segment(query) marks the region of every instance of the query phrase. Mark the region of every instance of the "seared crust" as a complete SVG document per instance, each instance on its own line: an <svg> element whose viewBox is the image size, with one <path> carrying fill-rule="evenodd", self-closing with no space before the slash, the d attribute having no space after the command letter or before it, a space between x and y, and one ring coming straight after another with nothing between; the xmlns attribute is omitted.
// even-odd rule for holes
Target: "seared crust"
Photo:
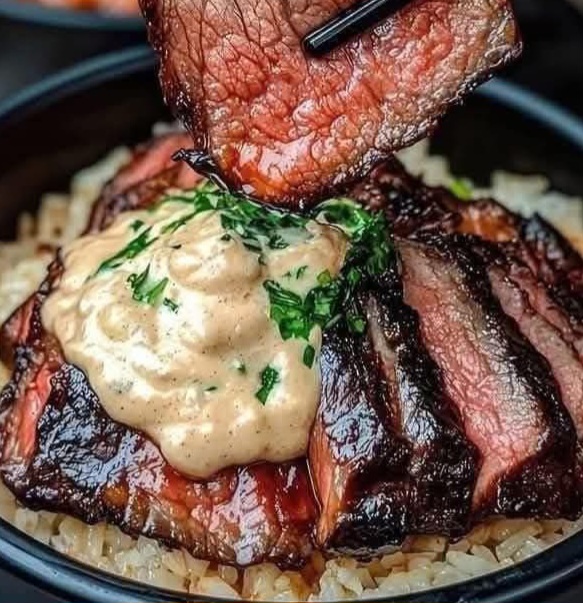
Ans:
<svg viewBox="0 0 583 603"><path fill-rule="evenodd" d="M167 103L192 133L196 154L211 163L230 187L269 202L294 207L317 201L347 182L357 181L381 160L427 134L451 104L459 102L475 86L518 55L522 47L509 0L413 0L410 5L322 58L309 57L302 49L302 36L350 4L353 0L237 0L141 0L141 5L148 24L150 42L161 59L160 79Z"/></svg>

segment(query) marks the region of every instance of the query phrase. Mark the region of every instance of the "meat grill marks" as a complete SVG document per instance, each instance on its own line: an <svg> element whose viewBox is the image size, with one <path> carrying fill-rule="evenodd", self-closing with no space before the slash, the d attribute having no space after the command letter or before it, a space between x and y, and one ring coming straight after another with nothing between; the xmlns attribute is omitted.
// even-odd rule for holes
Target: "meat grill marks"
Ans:
<svg viewBox="0 0 583 603"><path fill-rule="evenodd" d="M167 103L191 131L197 152L208 153L223 178L231 187L273 203L292 205L321 198L341 184L356 180L382 159L426 134L452 102L457 102L493 71L517 56L520 51L519 37L509 0L413 0L409 6L321 59L304 55L300 38L355 0L238 0L141 0L141 5L148 24L150 41L161 58L160 78Z"/></svg>
<svg viewBox="0 0 583 603"><path fill-rule="evenodd" d="M444 394L437 369L419 339L417 317L403 302L395 261L390 270L376 281L363 288L355 299L356 306L368 320L368 333L358 336L339 323L325 332L321 365L323 384L321 401L312 433L309 455L311 473L321 504L321 513L316 532L317 543L324 548L355 554L371 554L389 545L400 543L406 535L417 533L461 534L468 529L477 462L476 451L463 435L450 402Z"/></svg>
<svg viewBox="0 0 583 603"><path fill-rule="evenodd" d="M481 452L482 464L473 498L474 512L478 515L501 514L510 516L575 517L581 508L574 471L576 438L573 424L562 402L558 388L548 363L521 333L515 322L504 313L492 290L484 262L472 248L470 241L460 236L433 235L420 236L420 241L399 240L398 247L402 257L405 301L419 312L423 339L431 355L442 371L446 391L460 411L465 433Z"/></svg>

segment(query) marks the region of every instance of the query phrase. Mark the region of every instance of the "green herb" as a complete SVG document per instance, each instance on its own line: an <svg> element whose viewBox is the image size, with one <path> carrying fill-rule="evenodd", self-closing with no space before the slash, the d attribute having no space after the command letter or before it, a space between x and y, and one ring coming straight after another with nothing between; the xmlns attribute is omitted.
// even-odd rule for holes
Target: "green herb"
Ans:
<svg viewBox="0 0 583 603"><path fill-rule="evenodd" d="M347 323L350 331L354 333L361 334L365 332L366 328L366 320L362 316L354 314L349 313L346 317Z"/></svg>
<svg viewBox="0 0 583 603"><path fill-rule="evenodd" d="M246 374L247 370L245 365L242 360L237 360L234 362L234 366L237 371L242 374Z"/></svg>
<svg viewBox="0 0 583 603"><path fill-rule="evenodd" d="M188 222L194 217L196 216L196 212L192 212L177 219L171 222L164 226L161 230L161 234L173 233Z"/></svg>
<svg viewBox="0 0 583 603"><path fill-rule="evenodd" d="M221 213L221 223L224 229L239 236L247 249L260 254L265 248L272 249L283 249L289 246L291 240L297 237L299 231L306 235L305 227L309 219L305 217L267 208L250 201L242 197L237 197L223 193L218 202L217 207Z"/></svg>
<svg viewBox="0 0 583 603"><path fill-rule="evenodd" d="M163 305L169 309L174 313L177 313L180 305L173 300L169 298L165 297L163 301Z"/></svg>
<svg viewBox="0 0 583 603"><path fill-rule="evenodd" d="M137 232L139 230L143 227L145 223L141 220L137 219L138 220L134 220L130 225L130 228L135 232Z"/></svg>
<svg viewBox="0 0 583 603"><path fill-rule="evenodd" d="M279 373L276 369L269 365L267 365L260 374L260 389L255 394L256 398L260 401L262 405L265 405L274 387L279 381Z"/></svg>
<svg viewBox="0 0 583 603"><path fill-rule="evenodd" d="M304 265L294 270L291 270L285 273L283 276L287 278L294 278L297 280L301 279L304 275L309 266L305 265Z"/></svg>
<svg viewBox="0 0 583 603"><path fill-rule="evenodd" d="M364 279L381 274L387 269L392 249L385 217L381 214L370 212L353 202L345 199L328 201L318 209L317 217L342 229L350 239L351 244L343 269L338 277L334 278L327 269L317 276L317 286L311 289L304 298L275 281L265 281L264 286L268 294L270 305L270 317L277 325L282 339L298 338L308 341L312 329L316 326L326 329L344 318L348 327L352 332L361 333L366 329L366 321L352 306L353 295L356 288ZM304 361L308 366L311 359L311 353L307 348L304 352Z"/></svg>
<svg viewBox="0 0 583 603"><path fill-rule="evenodd" d="M196 213L209 210L214 209L221 194L218 188L210 182L206 182L193 189L177 194L170 194L164 197L154 205L150 207L148 211L154 212L166 203L173 202L183 203L192 206L192 210Z"/></svg>
<svg viewBox="0 0 583 603"><path fill-rule="evenodd" d="M331 274L328 270L326 270L322 272L317 276L317 281L319 285L324 286L329 285L332 281L333 280Z"/></svg>
<svg viewBox="0 0 583 603"><path fill-rule="evenodd" d="M390 255L392 248L386 220L382 213L369 211L349 199L333 199L319 206L317 217L337 226L345 232L351 241L351 247L346 262L347 269L354 268L360 272L375 275L380 274L387 269Z"/></svg>
<svg viewBox="0 0 583 603"><path fill-rule="evenodd" d="M302 278L308 268L307 264L298 268L295 273L295 278L298 280Z"/></svg>
<svg viewBox="0 0 583 603"><path fill-rule="evenodd" d="M308 344L304 349L303 358L303 364L309 368L312 368L315 358L315 353L316 355L315 349L312 345Z"/></svg>
<svg viewBox="0 0 583 603"><path fill-rule="evenodd" d="M466 179L453 179L449 186L449 189L455 196L464 201L470 201L473 196L473 188L471 183Z"/></svg>
<svg viewBox="0 0 583 603"><path fill-rule="evenodd" d="M152 227L149 227L126 245L124 248L113 256L101 263L95 274L99 274L104 271L114 269L120 266L126 261L134 258L157 240L158 237L149 238Z"/></svg>
<svg viewBox="0 0 583 603"><path fill-rule="evenodd" d="M213 385L213 386L206 387L204 391L207 392L212 392L218 390L218 387Z"/></svg>
<svg viewBox="0 0 583 603"><path fill-rule="evenodd" d="M270 305L270 317L278 326L280 334L283 340L287 340L291 338L297 338L308 339L313 323L309 316L302 297L292 291L285 289L275 281L269 280L264 282L264 287L268 294Z"/></svg>
<svg viewBox="0 0 583 603"><path fill-rule="evenodd" d="M150 264L141 274L131 273L127 280L133 292L132 298L136 301L154 306L158 305L169 280L168 278L164 278L159 281L152 281L150 278Z"/></svg>

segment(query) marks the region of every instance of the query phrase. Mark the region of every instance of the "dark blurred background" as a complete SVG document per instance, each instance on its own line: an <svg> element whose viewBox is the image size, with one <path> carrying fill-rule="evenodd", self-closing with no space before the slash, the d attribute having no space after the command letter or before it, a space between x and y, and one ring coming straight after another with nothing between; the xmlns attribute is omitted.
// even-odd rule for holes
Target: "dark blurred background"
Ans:
<svg viewBox="0 0 583 603"><path fill-rule="evenodd" d="M525 43L525 52L521 62L504 75L533 89L583 115L583 0L514 0L522 27ZM145 40L144 32L137 27L134 31L114 32L67 29L57 29L47 26L26 24L0 17L0 99L47 74L88 57ZM3 2L8 0L0 0L0 9Z"/></svg>

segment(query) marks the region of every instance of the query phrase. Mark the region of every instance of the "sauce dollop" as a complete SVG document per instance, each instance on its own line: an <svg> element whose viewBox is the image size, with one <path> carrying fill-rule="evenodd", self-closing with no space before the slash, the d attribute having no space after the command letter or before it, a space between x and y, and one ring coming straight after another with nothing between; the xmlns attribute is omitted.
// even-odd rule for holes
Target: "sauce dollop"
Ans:
<svg viewBox="0 0 583 603"><path fill-rule="evenodd" d="M310 327L308 338L287 337L275 319L267 283L298 299L304 299L324 275L329 280L340 273L348 248L348 238L339 228L309 219L287 221L283 214L257 206L248 208L258 220L250 221L240 212L213 207L213 196L191 191L169 196L150 210L124 212L103 232L82 237L62 249L63 275L44 305L42 317L46 328L57 336L67 360L84 370L108 414L115 420L146 432L159 446L170 465L193 478L205 478L224 467L261 460L278 462L304 455L320 394L318 358L321 344L321 326ZM276 231L264 225L280 224Z"/></svg>

